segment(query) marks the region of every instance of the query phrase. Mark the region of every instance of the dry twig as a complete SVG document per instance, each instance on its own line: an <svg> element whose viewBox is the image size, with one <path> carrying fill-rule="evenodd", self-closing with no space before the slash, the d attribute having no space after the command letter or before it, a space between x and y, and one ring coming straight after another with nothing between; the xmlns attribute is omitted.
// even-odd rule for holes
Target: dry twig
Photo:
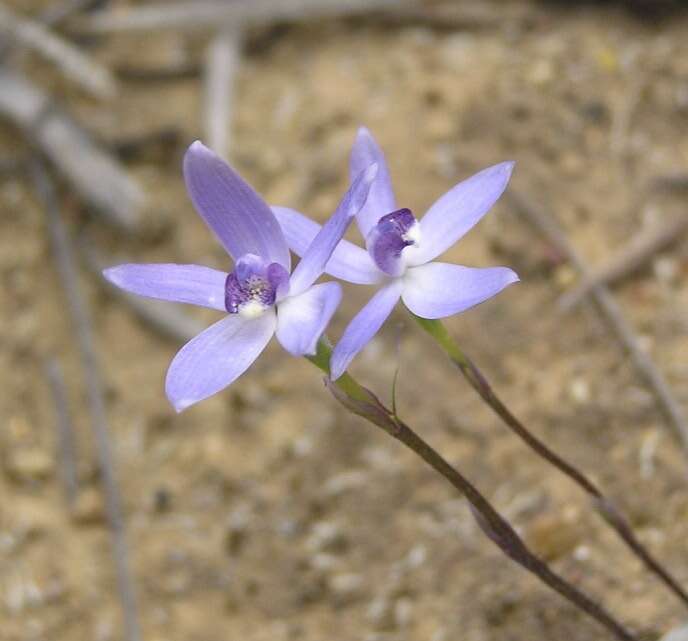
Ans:
<svg viewBox="0 0 688 641"><path fill-rule="evenodd" d="M130 569L120 494L117 483L104 401L102 380L95 349L89 313L78 283L78 277L72 254L71 243L61 217L52 181L37 156L31 168L35 188L44 206L52 247L72 320L84 372L93 434L96 446L108 520L111 534L118 589L123 611L127 641L140 641L141 637L134 584Z"/></svg>
<svg viewBox="0 0 688 641"><path fill-rule="evenodd" d="M68 78L96 97L103 99L110 98L115 94L117 84L115 79L108 69L95 61L69 42L60 37L38 22L17 15L4 6L0 4L0 35L5 37L12 43L33 50L56 65L59 70Z"/></svg>
<svg viewBox="0 0 688 641"><path fill-rule="evenodd" d="M45 372L55 409L56 417L57 449L60 473L68 505L73 506L78 491L77 452L73 427L70 417L66 390L63 373L58 361L52 358L45 365Z"/></svg>
<svg viewBox="0 0 688 641"><path fill-rule="evenodd" d="M665 249L681 238L688 229L688 216L682 215L648 232L644 231L635 236L627 245L616 253L605 265L594 271L590 271L585 279L571 291L563 295L558 304L563 311L569 311L579 304L592 290L597 285L608 285L618 282L643 267L653 258L655 254Z"/></svg>
<svg viewBox="0 0 688 641"><path fill-rule="evenodd" d="M47 156L82 197L113 224L128 231L134 231L139 226L139 216L144 204L144 194L140 187L111 155L93 143L85 131L65 113L54 107L50 96L19 74L0 67L0 114L8 118L22 130Z"/></svg>
<svg viewBox="0 0 688 641"><path fill-rule="evenodd" d="M75 28L82 33L105 33L173 29L213 29L239 24L252 25L286 21L359 14L413 5L413 0L255 0L229 2L213 1L187 1L180 2L103 11L75 22Z"/></svg>
<svg viewBox="0 0 688 641"><path fill-rule="evenodd" d="M688 450L688 424L682 408L676 400L669 386L661 373L647 354L642 350L631 326L608 289L602 284L595 284L590 291L591 295L616 335L618 339L631 358L639 374L643 377L655 396L657 403L683 443L685 449ZM563 231L554 220L521 195L511 190L506 194L515 207L516 211L543 234L586 280L590 277L586 263L569 241Z"/></svg>
<svg viewBox="0 0 688 641"><path fill-rule="evenodd" d="M215 150L220 156L227 157L231 126L233 91L235 83L235 78L240 62L243 36L239 26L225 28L214 37L208 47L207 58L205 70L205 120L206 134L211 148Z"/></svg>

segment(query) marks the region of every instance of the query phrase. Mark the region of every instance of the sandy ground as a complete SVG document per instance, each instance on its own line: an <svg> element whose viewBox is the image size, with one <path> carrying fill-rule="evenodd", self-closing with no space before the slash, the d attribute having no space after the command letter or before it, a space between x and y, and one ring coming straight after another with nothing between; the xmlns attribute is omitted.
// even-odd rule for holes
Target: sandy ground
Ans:
<svg viewBox="0 0 688 641"><path fill-rule="evenodd" d="M394 441L338 408L312 365L289 358L275 343L231 389L178 416L163 396L164 373L179 345L146 328L87 271L83 272L107 388L107 406L146 641L295 640L521 641L607 639L603 631L504 558L479 532L461 496ZM651 179L686 170L688 154L688 16L652 24L613 8L563 9L528 3L504 3L523 18L490 20L481 26L440 28L370 18L291 25L251 32L236 88L231 160L270 202L296 207L324 221L345 189L347 154L358 125L369 126L387 153L400 202L420 214L445 190L476 170L509 158L518 161L512 186L557 217L591 265L601 264L634 234L685 213L685 194L648 192ZM0 640L107 641L124 638L77 351L41 210L24 175L0 175ZM620 502L647 546L688 585L688 500L685 452L607 328L590 307L561 315L555 301L576 280L573 271L503 202L445 257L469 265L508 264L523 280L493 300L446 323L517 414L552 446L580 465ZM502 426L401 309L354 364L352 372L387 399L400 345L399 412L484 491L556 570L598 599L650 641L686 618L679 603L650 576L590 510L580 490L538 460ZM150 82L123 79L120 96L106 104L86 98L62 82L48 65L28 55L22 62L26 73L50 86L89 129L109 144L164 128L176 133L175 143L148 145L126 162L151 196L145 234L134 238L115 233L64 188L61 203L73 234L84 232L117 260L193 262L227 269L226 256L195 215L185 195L179 163L186 144L202 135L199 77ZM684 239L614 291L648 350L688 411L688 246ZM201 62L207 36L175 34L112 37L92 43L92 55L116 69ZM56 456L55 412L43 369L51 357L64 366L79 447L79 493L74 507L66 506ZM350 287L330 332L335 338L371 293L364 287ZM0 153L4 158L27 152L17 131L3 123Z"/></svg>

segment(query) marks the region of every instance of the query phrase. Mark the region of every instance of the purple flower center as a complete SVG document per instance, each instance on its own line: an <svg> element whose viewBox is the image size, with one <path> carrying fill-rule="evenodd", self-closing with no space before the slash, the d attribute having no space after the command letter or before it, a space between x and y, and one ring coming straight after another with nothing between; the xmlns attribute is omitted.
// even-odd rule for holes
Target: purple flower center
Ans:
<svg viewBox="0 0 688 641"><path fill-rule="evenodd" d="M406 247L418 244L420 228L410 209L404 208L385 215L378 222L368 235L367 242L368 251L379 269L392 276L397 276L403 273L405 267L402 258L402 252Z"/></svg>
<svg viewBox="0 0 688 641"><path fill-rule="evenodd" d="M237 313L248 318L253 318L261 314L275 303L278 297L282 297L288 289L289 275L283 266L277 263L268 263L258 256L252 254L248 254L241 257L235 265L235 270L228 275L225 284L225 308L230 313Z"/></svg>

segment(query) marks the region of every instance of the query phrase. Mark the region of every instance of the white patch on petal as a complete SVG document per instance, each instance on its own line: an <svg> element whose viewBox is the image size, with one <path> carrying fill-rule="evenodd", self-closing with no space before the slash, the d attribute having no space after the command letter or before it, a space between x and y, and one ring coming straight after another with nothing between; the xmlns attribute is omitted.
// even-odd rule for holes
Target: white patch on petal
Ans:
<svg viewBox="0 0 688 641"><path fill-rule="evenodd" d="M421 227L417 220L402 236L402 240L413 243L411 244L416 247L420 245L421 233Z"/></svg>
<svg viewBox="0 0 688 641"><path fill-rule="evenodd" d="M257 318L263 314L269 307L260 302L255 300L250 300L240 306L238 313L242 318L249 320Z"/></svg>

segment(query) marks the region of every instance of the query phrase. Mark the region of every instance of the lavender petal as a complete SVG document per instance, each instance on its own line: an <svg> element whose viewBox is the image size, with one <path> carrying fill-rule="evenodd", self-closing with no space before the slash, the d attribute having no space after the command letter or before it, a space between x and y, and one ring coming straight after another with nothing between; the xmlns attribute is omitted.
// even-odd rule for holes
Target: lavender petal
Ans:
<svg viewBox="0 0 688 641"><path fill-rule="evenodd" d="M510 269L505 267L473 268L438 262L433 262L425 265L409 268L404 277L403 301L410 311L421 317L431 319L441 318L462 312L492 297L509 285L519 280L518 276Z"/></svg>
<svg viewBox="0 0 688 641"><path fill-rule="evenodd" d="M227 274L221 271L197 265L163 264L124 264L103 270L104 277L113 284L128 292L147 297L202 306L224 311L225 285Z"/></svg>
<svg viewBox="0 0 688 641"><path fill-rule="evenodd" d="M378 173L375 182L371 188L368 200L357 216L357 223L362 234L365 239L370 231L381 217L397 209L394 193L388 168L384 154L368 129L361 126L358 131L350 156L350 174L351 180L367 167L375 162L378 166Z"/></svg>
<svg viewBox="0 0 688 641"><path fill-rule="evenodd" d="M488 168L459 183L437 200L430 208L420 221L421 233L419 247L410 248L406 254L409 264L420 265L430 261L442 254L474 226L490 209L502 194L506 187L514 166L514 162L504 162Z"/></svg>
<svg viewBox="0 0 688 641"><path fill-rule="evenodd" d="M269 207L248 183L241 178L227 163L197 140L189 147L184 158L184 173L188 192L197 211L217 237L230 255L236 260L246 254L256 254L268 262L276 262L290 270L290 256L282 231Z"/></svg>
<svg viewBox="0 0 688 641"><path fill-rule="evenodd" d="M341 287L338 283L328 282L311 287L300 295L287 297L278 307L276 336L278 340L289 353L295 356L302 356L306 354L315 354L317 342L325 330L341 300Z"/></svg>
<svg viewBox="0 0 688 641"><path fill-rule="evenodd" d="M353 218L365 204L372 183L377 173L378 169L376 164L372 164L357 176L338 206L335 212L320 230L309 246L293 273L290 280L290 291L295 295L306 291L323 272L329 260Z"/></svg>
<svg viewBox="0 0 688 641"><path fill-rule="evenodd" d="M338 379L346 370L352 360L365 345L372 339L389 315L400 297L403 285L401 279L395 279L379 290L351 321L345 330L343 336L334 348L330 364L332 381Z"/></svg>
<svg viewBox="0 0 688 641"><path fill-rule="evenodd" d="M355 284L373 284L379 281L382 275L373 262L367 251L346 240L342 239L335 249L325 267L325 272L336 278ZM321 226L295 210L283 207L271 207L284 232L288 246L297 256L303 256L320 230Z"/></svg>
<svg viewBox="0 0 688 641"><path fill-rule="evenodd" d="M166 391L168 398L178 413L188 407L224 389L240 376L255 360L264 349L274 333L276 325L276 316L272 308L257 318L247 320L237 315L229 315L208 328L189 342L177 353L168 370L166 381Z"/></svg>

